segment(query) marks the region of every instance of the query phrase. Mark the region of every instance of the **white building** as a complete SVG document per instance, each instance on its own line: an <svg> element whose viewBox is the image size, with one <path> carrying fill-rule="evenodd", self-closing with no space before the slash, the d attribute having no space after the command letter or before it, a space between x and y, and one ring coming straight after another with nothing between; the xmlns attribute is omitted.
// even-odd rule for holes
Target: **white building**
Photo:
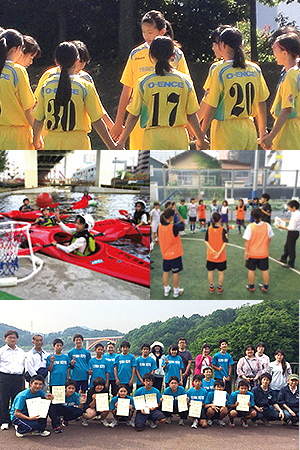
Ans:
<svg viewBox="0 0 300 450"><path fill-rule="evenodd" d="M279 3L278 6L270 7L259 2L257 2L257 27L262 30L266 25L271 27L271 30L275 31L278 27L278 23L276 23L275 19L280 13L287 17L289 22L295 21L300 28L300 7L299 2L296 0L293 2L288 4L284 2Z"/></svg>

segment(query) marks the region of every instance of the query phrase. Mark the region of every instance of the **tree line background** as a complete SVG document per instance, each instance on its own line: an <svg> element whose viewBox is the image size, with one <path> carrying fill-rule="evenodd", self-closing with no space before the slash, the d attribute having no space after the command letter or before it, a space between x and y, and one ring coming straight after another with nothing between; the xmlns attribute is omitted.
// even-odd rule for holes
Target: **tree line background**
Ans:
<svg viewBox="0 0 300 450"><path fill-rule="evenodd" d="M176 343L180 337L185 337L188 343L188 347L194 358L200 353L202 344L207 341L211 346L211 356L220 350L218 343L220 338L228 338L229 346L228 350L236 361L243 356L245 346L249 344L255 345L260 341L265 341L267 346L266 352L272 361L276 349L281 348L285 353L288 362L297 362L299 357L299 303L291 300L264 300L263 302L251 306L247 304L238 308L228 308L224 310L217 310L206 316L195 314L188 318L184 316L175 316L163 322L159 321L150 323L132 330L125 334L122 340L128 340L131 344L130 352L137 356L141 354L140 346L147 341L150 345L155 341L161 341L164 345L166 354L170 345ZM64 342L64 353L74 346L72 339L75 333L81 333L85 337L117 336L123 334L115 330L93 330L89 328L76 326L60 332L56 332L44 335L44 348L48 351L52 351L52 341L59 336ZM6 324L0 324L0 346L4 345L3 335L7 329L12 328L17 330L20 334L18 345L26 351L32 347L31 341L32 333L17 328ZM170 302L170 306L176 315L176 302ZM101 314L99 314L99 323L101 320Z"/></svg>
<svg viewBox="0 0 300 450"><path fill-rule="evenodd" d="M86 43L94 60L109 62L116 58L124 62L133 47L142 42L140 23L142 15L150 9L159 9L173 25L176 40L181 43L184 52L188 61L192 62L203 61L210 61L213 56L210 39L211 31L221 24L229 24L234 25L238 22L247 22L252 16L251 25L255 27L253 12L256 4L255 0L103 0L0 0L0 26L7 28L17 28L21 33L32 35L39 43L42 49L41 65L51 62L55 46L60 42L64 40L80 39ZM261 0L264 4L274 5L277 1L271 0Z"/></svg>

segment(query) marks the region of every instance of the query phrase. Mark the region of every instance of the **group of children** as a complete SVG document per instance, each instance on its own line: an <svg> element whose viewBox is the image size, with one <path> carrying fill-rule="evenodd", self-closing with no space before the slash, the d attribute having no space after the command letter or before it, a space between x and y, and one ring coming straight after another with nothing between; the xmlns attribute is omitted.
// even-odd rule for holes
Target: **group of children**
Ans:
<svg viewBox="0 0 300 450"><path fill-rule="evenodd" d="M90 149L89 133L93 127L109 149L123 149L129 136L131 150L172 149L188 150L190 140L195 138L197 149L207 148L208 142L205 136L210 127L210 150L229 149L236 150L257 149L257 125L261 146L265 149L300 149L299 77L300 35L295 27L282 27L273 34L273 52L278 64L283 67L275 99L271 111L275 121L272 130L268 133L266 126L267 118L266 101L270 94L259 65L245 59L242 34L237 28L227 25L219 26L212 34L212 47L217 59L211 66L204 87L204 97L199 104L184 55L174 37L171 25L159 11L151 10L142 17L141 28L145 42L132 50L120 80L123 86L115 122L111 119L103 107L91 76L83 70L90 57L85 44L77 40L60 43L55 50L55 66L47 70L41 77L34 95L31 89L26 69L41 52L38 44L31 36L23 36L14 29L0 30L0 92L2 112L0 118L0 149ZM127 110L129 114L124 127L124 118Z"/></svg>
<svg viewBox="0 0 300 450"><path fill-rule="evenodd" d="M235 427L235 418L240 417L242 428L248 428L248 419L255 427L259 419L268 427L270 421L280 420L295 426L299 420L299 412L298 375L290 374L285 382L279 392L272 390L270 386L272 376L266 365L254 389L247 379L240 380L237 384L237 390L231 393L233 359L227 350L229 341L220 338L219 344L220 350L212 358L205 354L197 355L192 385L186 392L185 386L190 374L191 353L186 350L186 338L178 338L178 345L170 345L168 356L163 354L163 344L155 341L151 346L146 343L141 346L142 355L136 358L129 353L130 343L124 340L120 345L121 353L115 353L115 343L109 342L104 355L104 346L100 343L95 345L96 356L92 358L89 351L83 348L83 335L75 334L73 340L76 346L66 354L62 353L63 343L60 338L53 341L54 352L47 357L46 368L50 373L50 394L43 391L44 377L38 374L31 377L29 388L22 391L15 397L10 410L11 421L16 430L16 436L20 438L29 433L47 437L50 433L46 428L48 414L55 433L59 433L73 420L80 419L83 426L89 426L89 420L98 419L104 426L113 428L123 421L138 431L143 431L148 421L150 428L156 428L159 423L170 424L174 415L179 415L178 425L184 426L189 415L191 419L191 428L212 426L214 421L221 427L225 426L224 418L228 415L229 427ZM29 415L27 400L39 398L52 400L47 416L43 418ZM54 387L63 387L64 394L62 400L54 402L56 394ZM271 360L263 353L265 344L260 342L257 347L263 346L262 353L256 354L260 361ZM136 389L132 397L134 376L136 376ZM202 347L209 353L211 347L205 343ZM162 390L161 369L164 374L164 387ZM112 419L109 423L107 419L111 412Z"/></svg>
<svg viewBox="0 0 300 450"><path fill-rule="evenodd" d="M185 227L189 220L191 233L196 233L195 226L198 212L199 223L201 231L206 231L205 242L207 249L207 264L209 287L210 294L215 292L214 277L214 271L218 270L218 282L216 291L219 295L223 292L224 272L227 268L226 253L229 232L228 203L225 199L220 207L214 199L209 209L211 213L210 226L206 230L206 206L201 199L198 206L195 202L195 198L192 197L189 205L185 205L185 200L181 199L180 204L176 209L176 203L168 201L165 205L165 209L161 214L158 201L154 205L154 209L150 212L154 243L159 243L163 259L163 273L164 295L168 297L172 289L169 285L169 276L171 271L173 277L174 297L176 298L183 293L184 289L179 287L179 272L183 270L182 258L183 250L180 236L185 234ZM258 196L248 201L251 211L250 224L246 227L245 222L246 206L241 198L235 210L239 234L241 234L241 226L245 229L243 236L245 243L245 257L249 283L245 286L250 292L254 292L255 271L257 267L262 273L263 282L258 286L263 293L268 293L269 281L269 247L271 239L274 235L270 224L272 208L269 202L271 196L267 193L263 193L259 202ZM291 218L287 227L278 226L289 231L283 256L277 260L283 263L283 267L294 268L296 242L299 236L300 222L299 204L295 199L288 203L288 208L291 213Z"/></svg>

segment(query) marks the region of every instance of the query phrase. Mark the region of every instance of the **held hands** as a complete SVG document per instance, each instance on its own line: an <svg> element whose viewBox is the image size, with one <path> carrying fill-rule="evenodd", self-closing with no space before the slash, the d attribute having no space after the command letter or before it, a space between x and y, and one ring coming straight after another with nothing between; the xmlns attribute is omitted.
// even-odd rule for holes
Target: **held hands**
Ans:
<svg viewBox="0 0 300 450"><path fill-rule="evenodd" d="M119 124L115 123L110 130L110 133L113 140L116 141L119 139L122 133L122 132L125 128L126 127L121 124Z"/></svg>
<svg viewBox="0 0 300 450"><path fill-rule="evenodd" d="M266 135L258 140L259 144L261 145L264 150L271 150L273 145L273 140L270 134L266 134Z"/></svg>

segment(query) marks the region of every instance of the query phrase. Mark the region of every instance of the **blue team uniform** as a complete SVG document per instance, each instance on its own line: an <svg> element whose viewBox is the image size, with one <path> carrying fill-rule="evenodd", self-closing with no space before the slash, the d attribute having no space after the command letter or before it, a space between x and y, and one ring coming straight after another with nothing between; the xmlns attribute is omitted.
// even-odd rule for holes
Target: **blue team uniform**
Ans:
<svg viewBox="0 0 300 450"><path fill-rule="evenodd" d="M214 391L215 393L214 389L213 391L208 392L207 396L205 400L205 405L212 404L213 404L214 396ZM229 395L226 391L226 404L227 404L229 397ZM216 406L218 406L217 404Z"/></svg>
<svg viewBox="0 0 300 450"><path fill-rule="evenodd" d="M237 390L230 394L228 401L228 405L230 406L236 403L237 399L237 395L240 394L239 390ZM254 396L252 392L250 391L249 391L244 395L248 395L250 397L249 402L250 400L250 406L253 407L254 407Z"/></svg>
<svg viewBox="0 0 300 450"><path fill-rule="evenodd" d="M137 366L136 369L138 370L141 377L147 373L152 373L150 372L157 369L156 362L153 358L149 356L146 358L145 358L142 356L141 356L136 359ZM140 380L138 379L137 378L137 383L140 384Z"/></svg>
<svg viewBox="0 0 300 450"><path fill-rule="evenodd" d="M117 372L119 380L121 384L128 384L131 378L132 374L132 367L136 368L136 360L133 354L128 353L127 355L119 354L115 357L114 367L117 367Z"/></svg>
<svg viewBox="0 0 300 450"><path fill-rule="evenodd" d="M158 389L157 389L153 387L149 390L145 390L147 389L143 386L136 390L134 397L139 396L140 396L148 394L156 394L156 395L158 406L161 402L161 394Z"/></svg>
<svg viewBox="0 0 300 450"><path fill-rule="evenodd" d="M112 398L110 405L110 409L111 411L115 409L117 409L116 404L118 402L119 398L119 396L116 396ZM132 397L128 395L124 398L129 399L130 399L130 406L131 404L134 410L134 402Z"/></svg>
<svg viewBox="0 0 300 450"><path fill-rule="evenodd" d="M180 382L180 369L184 370L184 366L182 358L178 355L174 357L170 355L166 356L164 356L162 362L162 366L164 366L167 357L168 363L165 370L165 383L169 383L169 380L171 376L177 376Z"/></svg>
<svg viewBox="0 0 300 450"><path fill-rule="evenodd" d="M40 397L43 398L47 395L46 394L43 390L39 390L35 395L31 393L30 388L27 389L22 391L17 394L12 404L10 411L10 417L12 421L15 417L14 413L16 409L20 411L24 415L28 416L28 412L26 404L26 400Z"/></svg>
<svg viewBox="0 0 300 450"><path fill-rule="evenodd" d="M70 361L75 357L76 363L74 367L71 371L71 378L76 381L88 380L89 362L91 359L91 355L89 351L84 348L78 350L75 347L69 351L68 354Z"/></svg>
<svg viewBox="0 0 300 450"><path fill-rule="evenodd" d="M92 358L89 362L89 369L92 369L93 372L90 379L89 386L90 388L93 384L93 380L97 377L102 377L105 381L106 383L106 375L109 371L107 365L108 367L107 361L104 357L104 356L100 359L95 358L97 357Z"/></svg>
<svg viewBox="0 0 300 450"><path fill-rule="evenodd" d="M208 383L204 378L202 381L201 387L207 390L207 392L214 391L214 381L215 381L214 379L210 379L210 380Z"/></svg>
<svg viewBox="0 0 300 450"><path fill-rule="evenodd" d="M115 380L114 370L114 366L115 358L117 355L117 353L115 353L112 355L111 356L108 352L103 355L103 356L107 362L107 367L109 374L109 380Z"/></svg>
<svg viewBox="0 0 300 450"><path fill-rule="evenodd" d="M49 385L52 386L64 386L67 379L67 375L68 369L70 365L70 360L68 355L67 354L55 355L54 353L55 359L53 363L53 369L51 373L50 371L50 376ZM46 368L48 369L50 365L51 361L50 360L50 354L47 358L46 363Z"/></svg>
<svg viewBox="0 0 300 450"><path fill-rule="evenodd" d="M217 367L223 366L221 371L217 370L214 371L214 378L217 379L223 379L223 377L228 377L229 373L228 371L230 365L234 365L234 362L232 356L228 353L227 352L223 355L220 351L213 356L212 363L213 364Z"/></svg>

